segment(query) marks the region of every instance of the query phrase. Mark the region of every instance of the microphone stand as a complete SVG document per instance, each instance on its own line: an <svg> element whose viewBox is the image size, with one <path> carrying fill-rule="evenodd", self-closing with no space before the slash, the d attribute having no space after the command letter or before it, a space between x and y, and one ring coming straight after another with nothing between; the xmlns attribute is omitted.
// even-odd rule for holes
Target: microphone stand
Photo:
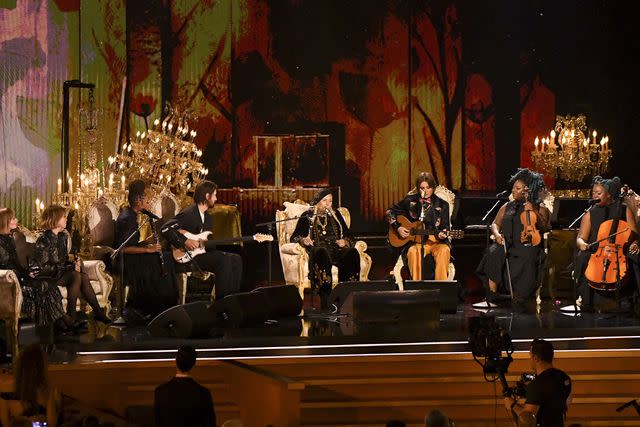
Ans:
<svg viewBox="0 0 640 427"><path fill-rule="evenodd" d="M560 308L561 311L572 311L578 313L579 309L577 305L578 293L577 289L578 287L578 281L579 279L576 273L575 269L577 265L578 255L578 250L576 247L576 250L573 261L573 289L574 293L573 304L565 306ZM590 205L567 227L570 230L572 230L575 224L580 221L583 216L592 209L596 205Z"/></svg>
<svg viewBox="0 0 640 427"><path fill-rule="evenodd" d="M123 250L129 242L141 229L148 221L149 217L145 217L137 229L130 234L127 238L110 256L112 261L117 257L119 257L119 273L118 296L118 302L116 310L116 318L113 323L114 326L124 326L126 323L123 317L124 295L125 286L124 285L124 254Z"/></svg>
<svg viewBox="0 0 640 427"><path fill-rule="evenodd" d="M256 227L266 227L269 235L273 235L273 227L277 224L295 220L299 220L302 216L296 216L298 217L284 218L286 219L277 220L255 224ZM268 286L272 286L272 245L273 241L269 241L267 249L268 249Z"/></svg>
<svg viewBox="0 0 640 427"><path fill-rule="evenodd" d="M635 409L639 416L640 416L640 405L637 400L634 399L622 405L616 409L617 412L621 412L628 407L631 406Z"/></svg>
<svg viewBox="0 0 640 427"><path fill-rule="evenodd" d="M497 206L499 206L504 199L498 195L496 202L492 206L485 214L481 220L481 221L485 226L485 257L488 251L491 239L490 238L490 229L489 220L490 216ZM510 279L509 266L507 258L507 254L506 241L504 243L505 256L505 260L507 263L507 268L508 274L511 299L513 300L513 294ZM489 293L490 288L487 292L487 297ZM488 282L486 285L488 289Z"/></svg>

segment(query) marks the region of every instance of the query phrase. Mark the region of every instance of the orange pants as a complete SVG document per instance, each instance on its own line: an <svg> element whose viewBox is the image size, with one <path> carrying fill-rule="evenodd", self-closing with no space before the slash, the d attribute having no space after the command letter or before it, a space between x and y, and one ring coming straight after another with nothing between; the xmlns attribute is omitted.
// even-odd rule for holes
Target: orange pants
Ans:
<svg viewBox="0 0 640 427"><path fill-rule="evenodd" d="M424 248L424 256L431 254L433 255L435 262L435 280L447 280L448 276L448 268L450 261L450 248L446 243L427 241L423 244ZM422 263L420 260L420 244L416 243L410 247L407 253L407 257L410 271L412 275L412 280L422 280Z"/></svg>

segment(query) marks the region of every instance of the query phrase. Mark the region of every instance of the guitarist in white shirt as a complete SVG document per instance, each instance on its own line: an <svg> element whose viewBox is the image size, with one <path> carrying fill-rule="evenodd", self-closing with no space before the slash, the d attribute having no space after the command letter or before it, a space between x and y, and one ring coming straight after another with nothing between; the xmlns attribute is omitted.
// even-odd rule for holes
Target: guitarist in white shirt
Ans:
<svg viewBox="0 0 640 427"><path fill-rule="evenodd" d="M398 223L397 218L400 214L413 222L423 222L426 231L432 235L424 235L423 253L425 257L431 253L435 261L435 280L446 280L448 276L448 268L450 261L450 246L447 238L450 227L449 214L449 203L433 194L437 184L433 174L426 172L421 172L416 179L414 188L400 201L388 209L386 213L387 220L401 238L407 238L410 234L410 230ZM409 267L413 280L423 280L422 273L422 261L420 257L420 243L407 244L403 249L403 257L406 257L406 262Z"/></svg>
<svg viewBox="0 0 640 427"><path fill-rule="evenodd" d="M207 214L207 210L213 207L216 201L217 185L210 181L204 181L195 187L193 198L195 203L182 211L169 223L165 224L163 230L170 230L162 233L175 246L191 251L201 247L201 242L187 237L185 234L195 235L212 230L212 217ZM194 256L191 263L176 265L177 269L181 266L189 271L200 270L214 273L216 277L216 298L220 298L240 291L243 266L242 259L239 255L208 248L205 253ZM177 223L177 232L172 232L171 223Z"/></svg>

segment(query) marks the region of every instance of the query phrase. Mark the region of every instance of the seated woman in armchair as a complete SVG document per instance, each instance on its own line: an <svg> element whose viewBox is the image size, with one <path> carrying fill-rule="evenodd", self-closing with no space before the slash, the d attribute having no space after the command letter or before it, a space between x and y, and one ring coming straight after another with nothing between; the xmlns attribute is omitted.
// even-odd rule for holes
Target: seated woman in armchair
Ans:
<svg viewBox="0 0 640 427"><path fill-rule="evenodd" d="M360 256L358 252L353 246L345 220L339 211L332 209L333 198L330 189L322 189L316 195L311 203L310 209L303 213L298 221L290 240L303 246L309 254L309 278L312 288L312 292L317 291L321 298L321 307L326 308L329 294L332 288L332 275L331 270L333 265L337 266L339 281L350 281L358 279L360 270Z"/></svg>

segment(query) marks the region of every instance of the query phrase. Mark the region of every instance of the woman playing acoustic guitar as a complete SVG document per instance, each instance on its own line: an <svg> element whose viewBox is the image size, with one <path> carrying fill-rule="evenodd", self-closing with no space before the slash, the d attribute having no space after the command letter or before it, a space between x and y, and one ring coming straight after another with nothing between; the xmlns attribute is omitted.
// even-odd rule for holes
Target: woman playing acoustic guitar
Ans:
<svg viewBox="0 0 640 427"><path fill-rule="evenodd" d="M415 188L408 193L405 198L387 210L386 214L388 222L402 239L409 237L410 233L408 228L399 224L398 216L402 215L413 223L423 222L424 230L430 235L424 235L423 251L424 256L432 254L435 261L435 280L446 280L448 276L448 268L450 261L450 247L447 238L450 227L449 214L449 204L444 200L438 197L434 193L437 184L432 174L427 172L421 172L415 180ZM413 243L403 247L403 254L409 267L413 280L422 280L422 264L420 256L420 243Z"/></svg>

